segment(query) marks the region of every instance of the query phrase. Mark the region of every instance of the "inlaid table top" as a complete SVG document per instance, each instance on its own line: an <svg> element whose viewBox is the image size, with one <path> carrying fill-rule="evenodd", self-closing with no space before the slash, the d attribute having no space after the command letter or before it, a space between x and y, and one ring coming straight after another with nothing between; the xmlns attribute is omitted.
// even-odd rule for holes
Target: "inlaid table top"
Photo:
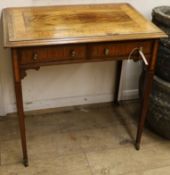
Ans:
<svg viewBox="0 0 170 175"><path fill-rule="evenodd" d="M69 43L94 42L107 41L127 40L142 39L146 39L166 37L165 33L159 29L149 21L147 20L138 12L131 6L125 3L119 4L113 4L83 5L59 6L37 7L29 7L11 8L7 8L3 10L4 37L4 43L5 47L37 46L42 45L53 45Z"/></svg>

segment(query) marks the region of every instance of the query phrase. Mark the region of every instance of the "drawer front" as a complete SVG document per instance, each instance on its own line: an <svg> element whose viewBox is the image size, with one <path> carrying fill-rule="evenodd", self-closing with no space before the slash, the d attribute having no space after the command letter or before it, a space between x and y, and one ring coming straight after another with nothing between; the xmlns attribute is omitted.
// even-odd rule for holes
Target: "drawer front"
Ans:
<svg viewBox="0 0 170 175"><path fill-rule="evenodd" d="M150 55L151 54L153 42L151 41L142 41L138 42L132 41L130 42L126 42L112 43L108 43L90 44L88 47L88 53L89 59L100 59L98 58L109 59L109 58L111 59L115 57L128 57L131 52L136 48L140 48L141 47L143 51L146 55Z"/></svg>
<svg viewBox="0 0 170 175"><path fill-rule="evenodd" d="M20 50L19 51L20 57L21 59L20 64L26 64L41 63L57 61L71 60L80 59L85 59L86 55L86 50L84 45L68 45L64 46L53 46L37 47L23 48Z"/></svg>

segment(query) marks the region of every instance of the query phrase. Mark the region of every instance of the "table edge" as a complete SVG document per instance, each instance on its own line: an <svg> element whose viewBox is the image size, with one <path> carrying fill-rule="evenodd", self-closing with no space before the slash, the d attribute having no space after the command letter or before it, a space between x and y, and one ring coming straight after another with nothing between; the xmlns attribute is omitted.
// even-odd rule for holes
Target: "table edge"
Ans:
<svg viewBox="0 0 170 175"><path fill-rule="evenodd" d="M29 7L31 6L21 7L13 7L5 8L2 10L2 14L3 34L4 47L7 48L23 47L38 46L55 45L72 44L85 43L104 42L113 41L134 40L153 39L167 38L168 36L167 34L150 21L147 19L130 4L128 3L100 3L98 4L73 4L69 5L70 6L75 6L102 5L122 5L124 4L130 6L130 8L134 8L132 9L138 12L137 13L141 15L141 17L145 19L152 24L154 28L155 27L161 32L147 33L125 34L121 35L117 34L109 35L96 36L76 37L61 38L47 39L24 40L18 41L9 41L9 35L6 18L8 9L27 8L40 8L51 7L49 6L37 6ZM68 5L55 5L58 7L68 6Z"/></svg>

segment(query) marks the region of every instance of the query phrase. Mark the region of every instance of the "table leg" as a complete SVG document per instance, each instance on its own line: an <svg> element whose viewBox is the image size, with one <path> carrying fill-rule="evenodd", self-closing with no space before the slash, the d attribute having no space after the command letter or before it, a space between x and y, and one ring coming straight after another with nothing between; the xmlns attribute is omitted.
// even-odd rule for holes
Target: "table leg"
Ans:
<svg viewBox="0 0 170 175"><path fill-rule="evenodd" d="M138 151L140 148L140 146L141 138L144 126L147 114L148 109L149 97L152 87L152 84L154 72L152 71L147 71L145 77L145 84L143 98L140 100L142 100L140 116L138 124L137 136L136 137L136 142L135 146Z"/></svg>
<svg viewBox="0 0 170 175"><path fill-rule="evenodd" d="M119 91L121 76L122 64L122 60L121 60L117 62L117 68L115 69L117 69L116 73L115 82L115 87L114 100L114 104L119 104L118 99Z"/></svg>
<svg viewBox="0 0 170 175"><path fill-rule="evenodd" d="M25 119L23 105L22 88L21 81L20 70L18 56L17 51L16 49L12 49L12 56L13 70L14 80L15 88L16 102L18 115L19 123L20 134L21 138L21 142L23 154L23 162L25 166L28 166L28 162L27 147L26 140L25 123Z"/></svg>
<svg viewBox="0 0 170 175"><path fill-rule="evenodd" d="M147 68L145 75L145 79L143 95L142 100L141 107L141 111L138 123L138 127L137 131L136 140L135 146L138 151L140 148L141 139L144 126L148 110L149 98L150 93L152 88L152 84L153 80L154 72L156 65L158 49L159 45L159 41L157 40L154 42L153 49L152 57Z"/></svg>

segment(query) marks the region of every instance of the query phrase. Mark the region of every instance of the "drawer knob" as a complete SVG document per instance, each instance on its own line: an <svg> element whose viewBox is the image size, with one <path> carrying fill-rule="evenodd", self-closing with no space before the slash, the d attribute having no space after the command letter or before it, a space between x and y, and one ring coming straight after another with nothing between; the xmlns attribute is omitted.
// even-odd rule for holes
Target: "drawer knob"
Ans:
<svg viewBox="0 0 170 175"><path fill-rule="evenodd" d="M105 48L104 51L105 56L108 56L109 54L109 49L107 48Z"/></svg>
<svg viewBox="0 0 170 175"><path fill-rule="evenodd" d="M39 54L35 53L33 55L33 60L37 60L38 59L38 55Z"/></svg>
<svg viewBox="0 0 170 175"><path fill-rule="evenodd" d="M74 57L76 56L76 51L74 50L71 51L71 56Z"/></svg>

